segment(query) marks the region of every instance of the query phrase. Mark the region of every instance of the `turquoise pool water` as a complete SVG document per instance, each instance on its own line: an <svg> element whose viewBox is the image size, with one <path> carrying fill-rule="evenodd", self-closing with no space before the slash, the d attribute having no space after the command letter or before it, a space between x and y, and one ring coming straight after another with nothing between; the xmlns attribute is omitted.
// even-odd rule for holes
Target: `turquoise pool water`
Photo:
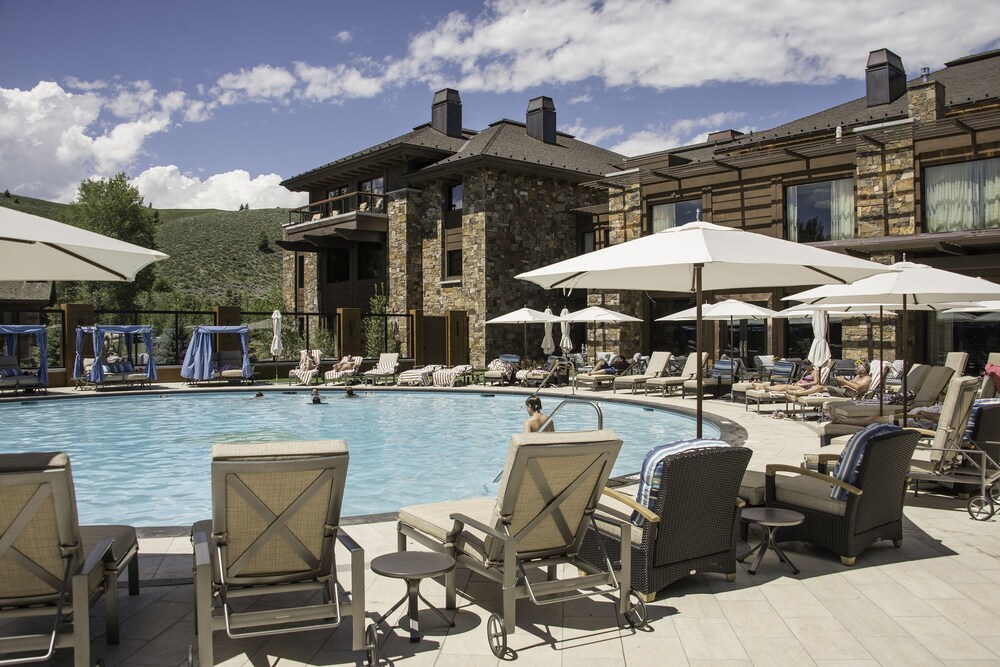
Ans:
<svg viewBox="0 0 1000 667"><path fill-rule="evenodd" d="M361 392L352 400L333 390L324 392L324 405L311 405L306 394L269 393L261 400L247 393L85 398L0 405L0 423L7 425L5 451L66 451L71 458L81 521L87 523L127 523L140 526L183 525L210 516L210 452L212 443L344 438L351 454L343 514L349 516L391 512L410 504L495 494L498 485L492 481L503 466L510 434L521 430L525 413L522 396L432 392ZM650 446L694 435L694 419L677 413L603 402L604 426L616 431L625 442L613 474L636 472ZM596 414L591 406L576 405L562 409L555 419L558 430L589 430L596 426ZM705 437L717 437L717 428L705 423ZM544 409L551 410L559 399L543 398Z"/></svg>

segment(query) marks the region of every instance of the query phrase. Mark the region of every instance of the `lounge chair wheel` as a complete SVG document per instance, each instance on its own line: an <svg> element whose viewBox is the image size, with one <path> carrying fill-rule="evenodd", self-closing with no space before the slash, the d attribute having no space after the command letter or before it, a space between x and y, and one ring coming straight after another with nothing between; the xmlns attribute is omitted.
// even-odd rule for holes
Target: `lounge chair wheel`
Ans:
<svg viewBox="0 0 1000 667"><path fill-rule="evenodd" d="M497 612L490 615L487 624L487 637L492 652L497 658L501 658L505 655L507 648L507 634L502 617Z"/></svg>
<svg viewBox="0 0 1000 667"><path fill-rule="evenodd" d="M371 667L378 664L379 660L379 639L376 624L372 623L366 627L365 634L365 653L367 665Z"/></svg>
<svg viewBox="0 0 1000 667"><path fill-rule="evenodd" d="M633 628L641 627L645 624L647 617L647 611L646 604L641 595L634 590L629 590L628 595L628 606L624 616L627 623Z"/></svg>
<svg viewBox="0 0 1000 667"><path fill-rule="evenodd" d="M990 519L994 515L995 511L992 499L984 496L978 496L970 499L967 508L969 513L972 518L978 521L985 521Z"/></svg>
<svg viewBox="0 0 1000 667"><path fill-rule="evenodd" d="M989 496L993 499L994 503L1000 502L1000 484L994 484L989 487Z"/></svg>

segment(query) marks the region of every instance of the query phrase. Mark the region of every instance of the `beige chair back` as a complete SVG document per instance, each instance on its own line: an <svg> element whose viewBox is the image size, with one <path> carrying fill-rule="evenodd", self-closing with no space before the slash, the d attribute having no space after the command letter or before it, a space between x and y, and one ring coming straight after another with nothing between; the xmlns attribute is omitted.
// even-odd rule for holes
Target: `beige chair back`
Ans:
<svg viewBox="0 0 1000 667"><path fill-rule="evenodd" d="M672 353L665 351L654 351L651 355L647 367L645 375L660 377L666 375L668 363L672 357Z"/></svg>
<svg viewBox="0 0 1000 667"><path fill-rule="evenodd" d="M942 407L932 445L931 460L936 462L939 468L949 464L959 455L965 433L978 389L979 382L977 378L962 376L951 379Z"/></svg>
<svg viewBox="0 0 1000 667"><path fill-rule="evenodd" d="M349 456L346 443L341 440L217 445L212 448L212 538L219 545L222 556L222 570L218 575L228 584L261 584L299 581L329 574L334 564L333 549L338 529Z"/></svg>
<svg viewBox="0 0 1000 667"><path fill-rule="evenodd" d="M494 510L494 528L515 537L518 555L523 558L555 556L578 552L586 531L586 518L595 510L623 442L610 429L583 432L523 433L512 436ZM499 539L487 538L484 545L487 561L497 563L503 561L503 543Z"/></svg>
<svg viewBox="0 0 1000 667"><path fill-rule="evenodd" d="M26 453L22 454L0 454L0 606L47 603L56 600L62 588L68 562L71 575L81 568L83 555L69 457L63 453Z"/></svg>
<svg viewBox="0 0 1000 667"><path fill-rule="evenodd" d="M697 373L698 365L698 355L695 353L691 353L687 357L680 376L687 378L693 378ZM701 352L701 363L703 369L706 365L708 356L707 352Z"/></svg>
<svg viewBox="0 0 1000 667"><path fill-rule="evenodd" d="M933 366L928 371L924 379L916 389L916 393L913 402L913 406L926 406L937 402L938 398L947 387L950 380L955 373L954 370L945 366ZM910 391L915 388L907 386Z"/></svg>

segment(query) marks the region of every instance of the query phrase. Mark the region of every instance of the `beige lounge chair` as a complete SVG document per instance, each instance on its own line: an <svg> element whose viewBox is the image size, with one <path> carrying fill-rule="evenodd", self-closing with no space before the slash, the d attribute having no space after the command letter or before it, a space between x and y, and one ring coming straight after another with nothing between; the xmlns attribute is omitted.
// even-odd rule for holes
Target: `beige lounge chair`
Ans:
<svg viewBox="0 0 1000 667"><path fill-rule="evenodd" d="M300 350L300 359L299 366L289 371L289 380L297 379L298 383L303 385L310 384L314 378L319 378L320 374L322 358L322 350L318 349L311 350Z"/></svg>
<svg viewBox="0 0 1000 667"><path fill-rule="evenodd" d="M74 648L74 666L90 666L90 607L104 594L107 644L119 644L117 578L126 566L129 570L130 592L138 594L137 542L134 528L127 526L92 526L80 528L69 458L65 453L25 453L21 454L0 454L0 514L3 518L0 533L0 622L23 618L52 617L51 633L0 637L0 655L20 654L16 662L35 662L48 659L57 648Z"/></svg>
<svg viewBox="0 0 1000 667"><path fill-rule="evenodd" d="M590 387L593 392L600 388L605 389L613 386L615 378L619 376L619 373L607 373L602 370L596 372L580 373L573 377L574 388L579 387ZM622 357L610 352L606 358L609 365L615 362ZM628 375L635 362L634 360L620 375ZM635 358L637 360L639 356L638 353Z"/></svg>
<svg viewBox="0 0 1000 667"><path fill-rule="evenodd" d="M669 393L673 393L675 389L683 387L684 383L696 376L698 359L696 354L693 353L687 356L685 364L679 376L662 376L650 379L645 382L647 392L651 390L660 389L663 396L665 396ZM706 364L708 356L707 352L701 352L701 363L703 370Z"/></svg>
<svg viewBox="0 0 1000 667"><path fill-rule="evenodd" d="M953 369L956 375L963 375L968 362L969 354L966 352L948 352L945 361L943 365Z"/></svg>
<svg viewBox="0 0 1000 667"><path fill-rule="evenodd" d="M404 371L400 373L397 381L397 385L402 386L430 386L433 382L433 374L446 366L435 364L425 366Z"/></svg>
<svg viewBox="0 0 1000 667"><path fill-rule="evenodd" d="M352 650L365 650L365 573L363 549L340 529L340 516L349 456L345 441L332 441L216 444L212 450L212 520L197 522L191 530L194 547L197 642L200 666L214 665L213 632L224 629L230 639L311 630L331 631L341 625L344 616L351 616ZM344 599L334 552L337 541L349 550L350 599ZM246 603L232 607L233 600L250 597L264 598L245 611Z"/></svg>
<svg viewBox="0 0 1000 667"><path fill-rule="evenodd" d="M380 380L387 384L395 380L399 365L398 361L399 357L399 353L382 353L375 367L363 373L362 378L365 384L378 384Z"/></svg>
<svg viewBox="0 0 1000 667"><path fill-rule="evenodd" d="M461 566L502 585L502 615L493 614L486 625L490 646L497 658L505 655L507 634L515 631L515 608L517 599L530 598L538 605L618 591L620 597L618 609L628 620L642 623L629 612L644 613L640 608L629 608L630 551L623 551L619 570L612 570L609 559L601 569L579 558L580 547L622 443L612 430L598 430L586 432L532 433L515 434L511 439L498 496L404 507L398 515L398 549L406 550L407 537L432 550L452 555ZM445 574L446 608L455 609L456 573ZM567 565L566 571L583 571L583 576L555 579L556 565ZM626 545L630 540L630 523L620 521L621 541ZM550 574L542 582L531 576L532 570Z"/></svg>
<svg viewBox="0 0 1000 667"><path fill-rule="evenodd" d="M332 369L323 373L324 383L341 384L346 384L358 378L361 365L363 361L363 357L359 356L346 356L338 363L341 365L348 363L350 367L342 369Z"/></svg>
<svg viewBox="0 0 1000 667"><path fill-rule="evenodd" d="M672 353L664 351L654 351L651 355L644 373L640 374L626 375L615 376L612 383L613 393L620 389L630 389L632 393L636 393L637 389L641 388L645 389L646 381L666 375L667 369L669 362L672 357Z"/></svg>
<svg viewBox="0 0 1000 667"><path fill-rule="evenodd" d="M243 360L242 351L236 350L217 351L213 356L216 361L216 367L220 370L216 371L216 378L231 383L243 381L253 384L255 376L255 371L253 365L250 366L250 374L245 376L242 368Z"/></svg>
<svg viewBox="0 0 1000 667"><path fill-rule="evenodd" d="M953 369L945 366L932 366L927 372L922 382L916 387L910 387L908 377L908 391L916 391L913 400L907 402L907 410L916 407L925 407L938 402L941 395L946 389L950 380L955 373ZM826 404L828 412L836 412L843 417L862 417L880 414L880 407L877 403L867 404L858 404L847 401ZM881 414L901 414L904 406L897 404L882 405Z"/></svg>

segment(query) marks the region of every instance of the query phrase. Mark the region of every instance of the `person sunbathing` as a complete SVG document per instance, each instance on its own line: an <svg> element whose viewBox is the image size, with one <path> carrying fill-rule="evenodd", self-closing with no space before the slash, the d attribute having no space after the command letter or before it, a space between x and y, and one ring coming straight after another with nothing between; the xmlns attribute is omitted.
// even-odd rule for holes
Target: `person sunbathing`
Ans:
<svg viewBox="0 0 1000 667"><path fill-rule="evenodd" d="M843 378L839 376L834 377L835 384L824 385L820 384L804 389L794 389L786 391L786 397L793 399L798 397L823 393L827 393L831 396L840 397L856 397L865 394L871 386L871 377L866 366L862 366L855 377L849 380Z"/></svg>
<svg viewBox="0 0 1000 667"><path fill-rule="evenodd" d="M353 362L353 359L349 356L345 356L341 361L334 364L331 370L336 371L346 371L355 370L356 366Z"/></svg>
<svg viewBox="0 0 1000 667"><path fill-rule="evenodd" d="M752 383L750 388L756 390L784 393L785 392L803 389L808 389L820 384L819 381L819 375L813 366L810 365L805 368L803 376L799 381L789 384L771 385L764 383Z"/></svg>

